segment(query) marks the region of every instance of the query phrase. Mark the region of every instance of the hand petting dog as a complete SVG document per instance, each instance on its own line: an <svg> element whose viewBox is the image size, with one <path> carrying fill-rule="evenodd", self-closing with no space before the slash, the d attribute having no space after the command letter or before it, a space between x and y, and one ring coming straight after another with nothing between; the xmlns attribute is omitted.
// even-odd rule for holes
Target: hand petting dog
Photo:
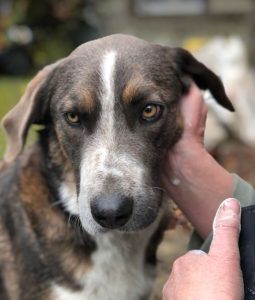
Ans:
<svg viewBox="0 0 255 300"><path fill-rule="evenodd" d="M193 82L187 94L182 97L181 102L181 112L183 119L183 134L181 139L168 152L162 175L164 186L170 196L184 213L202 238L206 238L211 230L213 219L218 207L222 201L232 195L233 185L233 179L230 173L228 172L219 164L215 160L208 152L205 147L203 142L203 138L206 122L207 108L201 92ZM188 200L191 205L186 205Z"/></svg>

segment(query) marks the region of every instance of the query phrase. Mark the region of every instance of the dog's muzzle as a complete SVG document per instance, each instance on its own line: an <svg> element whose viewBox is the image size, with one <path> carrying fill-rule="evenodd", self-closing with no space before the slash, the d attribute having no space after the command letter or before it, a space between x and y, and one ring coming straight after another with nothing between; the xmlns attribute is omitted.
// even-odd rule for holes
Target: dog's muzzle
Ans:
<svg viewBox="0 0 255 300"><path fill-rule="evenodd" d="M125 225L129 220L132 214L133 208L133 199L119 194L114 194L110 195L106 195L97 197L93 199L90 205L91 207L91 212L94 219L100 225L105 228L112 229L117 229Z"/></svg>
<svg viewBox="0 0 255 300"><path fill-rule="evenodd" d="M126 152L120 152L120 150L111 151L103 146L95 148L94 143L84 154L81 166L81 177L78 201L78 212L83 226L86 231L92 235L106 232L110 230L115 230L123 232L131 232L143 229L150 225L157 218L158 209L161 203L160 199L161 193L158 189L153 188L154 183L150 176L150 170L142 161L139 156L131 155Z"/></svg>

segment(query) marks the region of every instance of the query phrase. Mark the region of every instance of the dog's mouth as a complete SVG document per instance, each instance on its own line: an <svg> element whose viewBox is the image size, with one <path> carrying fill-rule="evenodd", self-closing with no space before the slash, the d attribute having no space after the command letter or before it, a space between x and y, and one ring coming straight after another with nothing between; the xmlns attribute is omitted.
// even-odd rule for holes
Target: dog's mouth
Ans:
<svg viewBox="0 0 255 300"><path fill-rule="evenodd" d="M110 195L106 195L95 197L88 205L88 202L79 200L80 213L79 213L82 225L87 232L93 235L99 233L103 233L111 231L130 232L134 232L142 230L151 225L157 218L161 204L161 198L159 194L154 199L145 197L135 198L116 193Z"/></svg>
<svg viewBox="0 0 255 300"><path fill-rule="evenodd" d="M78 216L82 226L85 231L92 235L99 233L103 233L111 231L128 232L136 232L145 229L157 219L163 198L161 189L156 189L151 186L153 185L146 184L146 188L134 189L130 188L125 190L120 186L110 187L115 192L109 192L110 188L108 188L106 192L95 193L95 190L88 187L85 188L82 186L77 198L77 191L74 184L72 187L63 183L60 189L60 197L66 211L67 211L72 215ZM145 187L145 184L139 186ZM96 186L98 189L99 185Z"/></svg>

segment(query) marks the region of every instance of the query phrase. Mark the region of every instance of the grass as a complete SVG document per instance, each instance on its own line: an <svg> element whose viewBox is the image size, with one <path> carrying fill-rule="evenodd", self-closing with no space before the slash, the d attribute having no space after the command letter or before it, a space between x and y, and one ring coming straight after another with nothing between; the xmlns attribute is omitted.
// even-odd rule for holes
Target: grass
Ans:
<svg viewBox="0 0 255 300"><path fill-rule="evenodd" d="M17 103L24 91L27 84L29 80L29 78L22 78L4 77L0 77L0 119L2 119L5 114ZM1 128L0 133L0 157L2 157L5 147L5 138L3 130Z"/></svg>

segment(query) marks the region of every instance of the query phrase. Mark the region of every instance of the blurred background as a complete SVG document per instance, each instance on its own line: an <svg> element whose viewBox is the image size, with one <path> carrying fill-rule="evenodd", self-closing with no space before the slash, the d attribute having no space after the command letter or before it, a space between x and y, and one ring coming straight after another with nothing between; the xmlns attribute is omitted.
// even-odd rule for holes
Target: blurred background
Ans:
<svg viewBox="0 0 255 300"><path fill-rule="evenodd" d="M76 47L82 43L106 35L119 32L134 35L159 44L184 47L218 74L222 78L228 94L236 109L236 113L232 114L217 106L208 92L204 93L209 109L206 133L206 146L220 163L230 171L237 173L255 186L255 26L255 0L93 0L0 0L0 119L19 99L22 94L27 83L40 68L47 64L67 55ZM156 285L153 300L161 299L161 288L170 271L172 261L178 256L185 252L192 228L180 211L175 206L172 227L166 234L158 255L160 261ZM3 132L0 131L0 158L3 153L5 145ZM35 139L33 132L30 139Z"/></svg>

